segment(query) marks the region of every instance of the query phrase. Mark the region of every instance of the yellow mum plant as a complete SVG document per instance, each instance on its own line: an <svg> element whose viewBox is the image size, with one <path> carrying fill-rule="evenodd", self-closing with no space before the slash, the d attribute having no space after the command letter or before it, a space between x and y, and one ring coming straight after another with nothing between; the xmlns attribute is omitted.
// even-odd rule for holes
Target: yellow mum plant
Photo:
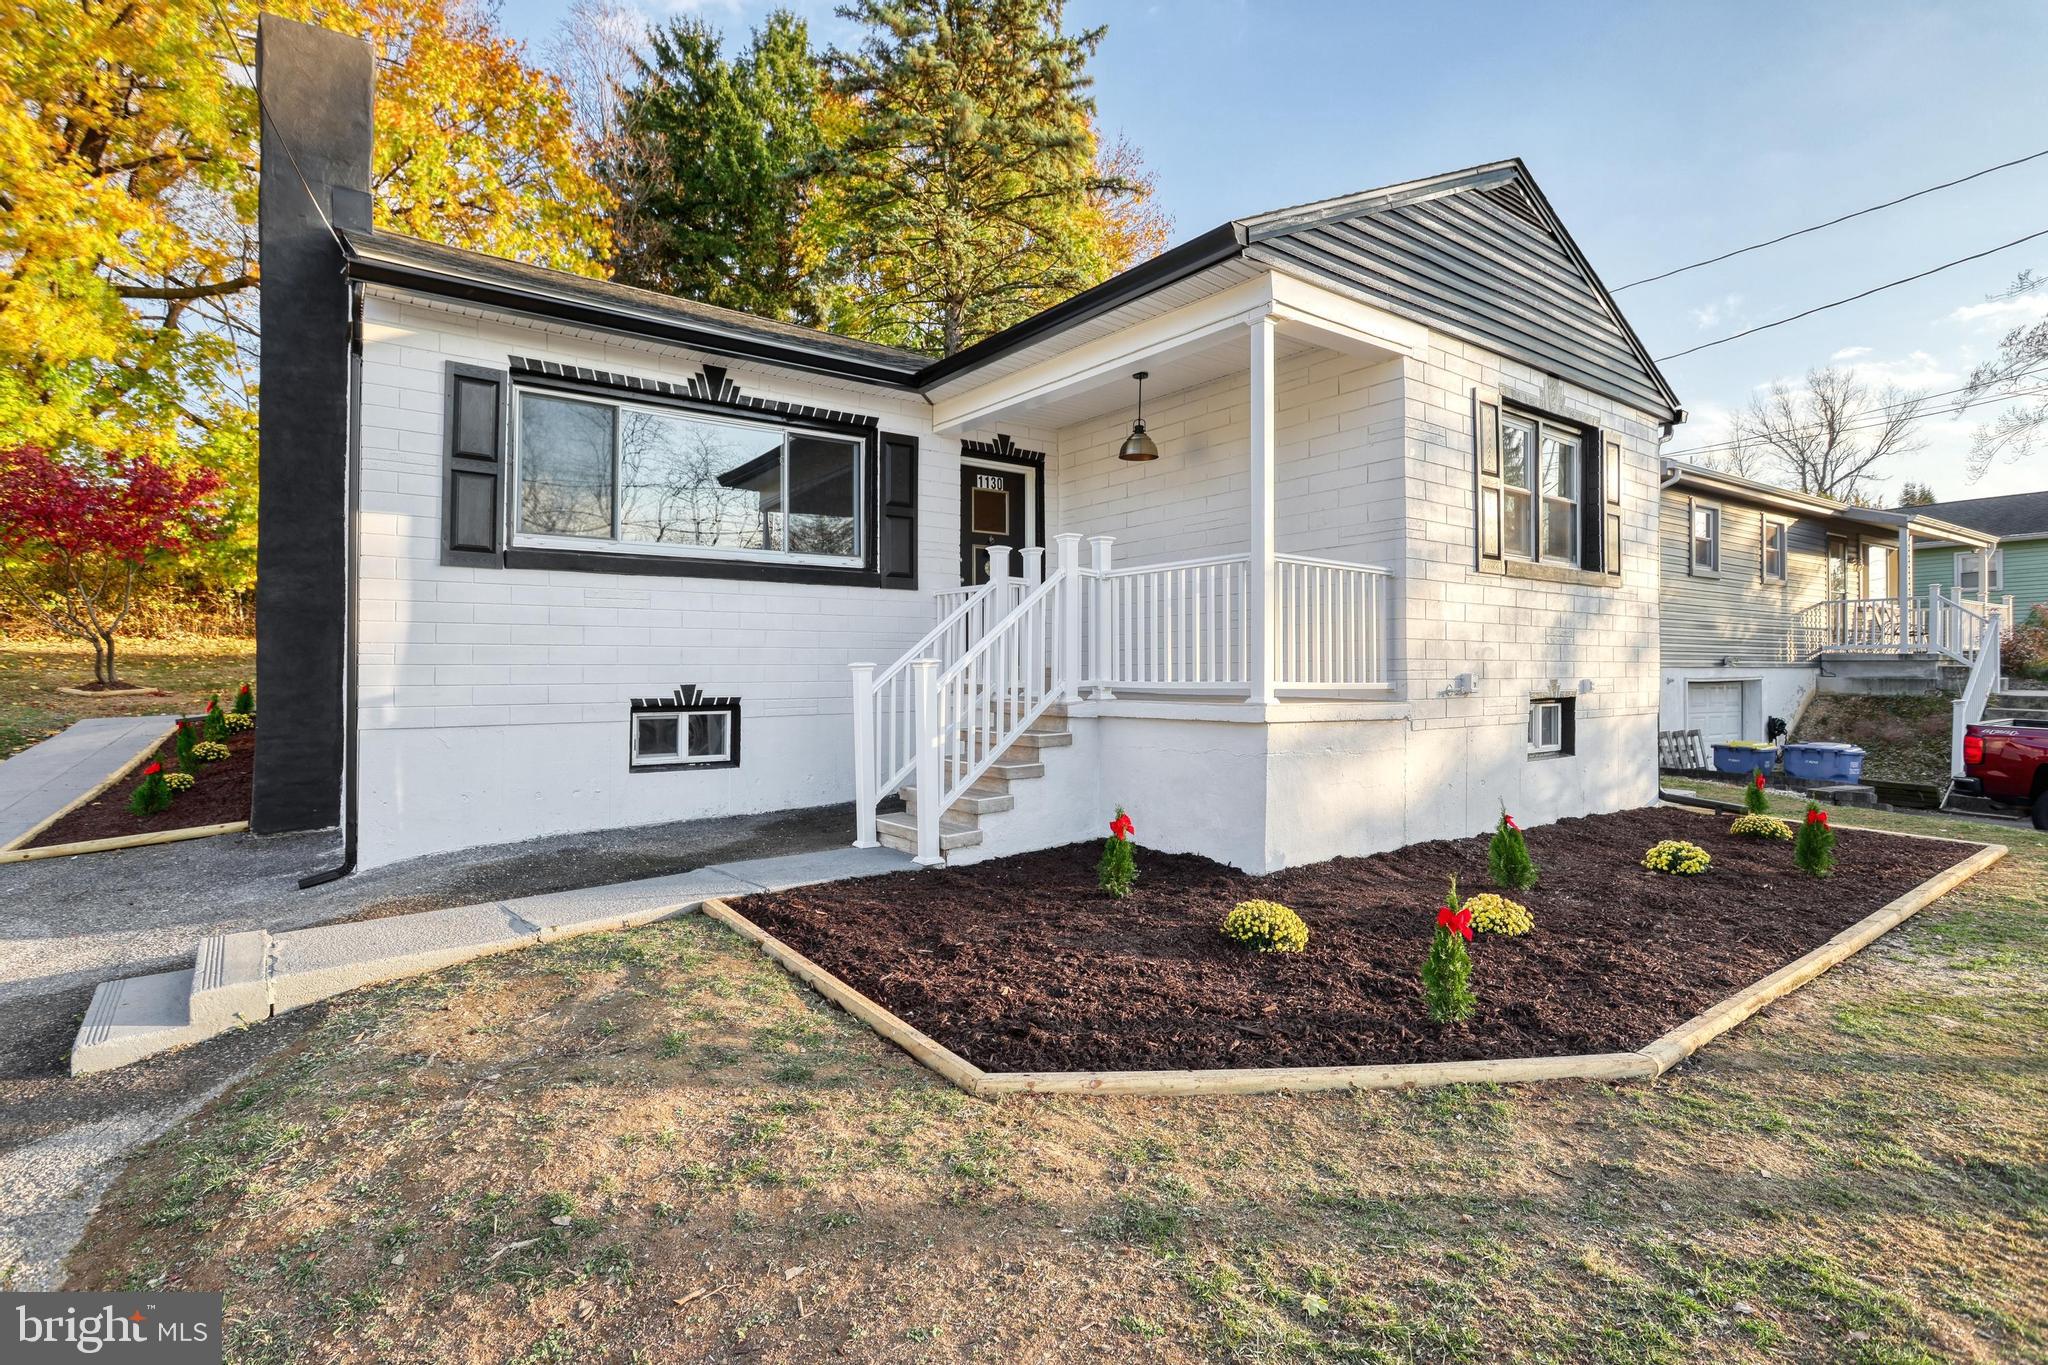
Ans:
<svg viewBox="0 0 2048 1365"><path fill-rule="evenodd" d="M192 747L192 756L200 762L207 763L219 761L228 758L231 752L226 744L209 740L199 742Z"/></svg>
<svg viewBox="0 0 2048 1365"><path fill-rule="evenodd" d="M191 774L180 771L167 771L162 775L165 786L174 793L180 792L190 789L196 785L196 778Z"/></svg>
<svg viewBox="0 0 2048 1365"><path fill-rule="evenodd" d="M1506 936L1518 936L1533 930L1533 916L1524 905L1494 893L1486 893L1468 898L1462 906L1472 912L1471 926L1481 931Z"/></svg>
<svg viewBox="0 0 2048 1365"><path fill-rule="evenodd" d="M1297 913L1282 904L1260 900L1239 902L1223 921L1219 931L1229 940L1261 952L1304 952L1310 931Z"/></svg>
<svg viewBox="0 0 2048 1365"><path fill-rule="evenodd" d="M1697 845L1681 840L1664 840L1655 845L1645 853L1641 861L1642 866L1652 871L1677 875L1695 875L1705 872L1710 864L1710 855Z"/></svg>
<svg viewBox="0 0 2048 1365"><path fill-rule="evenodd" d="M1788 822L1770 815L1746 814L1734 820L1730 827L1730 834L1774 840L1790 841L1794 839L1794 832Z"/></svg>
<svg viewBox="0 0 2048 1365"><path fill-rule="evenodd" d="M231 734L242 733L253 730L256 723L253 713L228 712L223 715L221 723L227 732Z"/></svg>

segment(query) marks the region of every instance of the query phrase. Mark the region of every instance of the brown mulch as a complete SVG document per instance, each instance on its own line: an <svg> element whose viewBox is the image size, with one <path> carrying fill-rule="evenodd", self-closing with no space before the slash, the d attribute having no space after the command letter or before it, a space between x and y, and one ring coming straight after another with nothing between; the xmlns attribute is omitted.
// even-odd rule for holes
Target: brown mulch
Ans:
<svg viewBox="0 0 2048 1365"><path fill-rule="evenodd" d="M1426 843L1254 877L1198 856L1138 851L1139 883L1129 899L1109 901L1094 883L1098 844L1076 845L956 868L830 884L734 901L740 913L960 1055L988 1070L1166 1069L1395 1063L1587 1053L1638 1048L1820 944L1974 850L1966 844L1839 830L1835 876L1817 881L1796 870L1789 845L1728 835L1728 818L1666 807L1565 820L1526 833L1541 878L1534 890L1514 896L1533 911L1535 931L1516 939L1480 934L1472 949L1478 1012L1463 1026L1429 1024L1418 978L1450 873L1467 897L1488 890L1485 837ZM1218 924L1237 900L1275 899L1298 911L1312 931L1306 954L1252 954L1220 938ZM1712 854L1710 871L1690 878L1641 869L1641 853L1660 838L1688 838Z"/></svg>
<svg viewBox="0 0 2048 1365"><path fill-rule="evenodd" d="M166 773L177 770L175 740L167 741L156 754L140 759L99 797L62 817L31 840L25 847L43 847L108 838L132 836L248 820L251 810L256 732L229 737L230 757L198 767L196 786L176 795L169 809L141 818L129 812L128 801L149 761L161 762Z"/></svg>

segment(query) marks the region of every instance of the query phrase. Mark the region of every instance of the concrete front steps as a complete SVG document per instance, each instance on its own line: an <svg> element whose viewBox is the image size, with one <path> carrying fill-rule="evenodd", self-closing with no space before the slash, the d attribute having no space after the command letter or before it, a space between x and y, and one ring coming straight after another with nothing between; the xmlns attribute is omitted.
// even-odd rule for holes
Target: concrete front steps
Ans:
<svg viewBox="0 0 2048 1365"><path fill-rule="evenodd" d="M1071 746L1074 742L1065 707L1055 704L1039 717L962 796L940 815L940 856L950 851L977 846L983 842L982 818L1016 808L1015 784L1044 777L1043 750ZM900 789L905 802L904 812L881 815L877 820L877 837L884 847L914 856L917 851L916 817L918 794L914 783Z"/></svg>
<svg viewBox="0 0 2048 1365"><path fill-rule="evenodd" d="M726 864L670 876L595 888L270 934L263 929L211 936L200 943L191 968L102 983L90 1003L70 1057L73 1075L105 1071L364 986L431 972L454 964L581 934L630 928L696 909L703 901L914 868L897 853L847 848Z"/></svg>

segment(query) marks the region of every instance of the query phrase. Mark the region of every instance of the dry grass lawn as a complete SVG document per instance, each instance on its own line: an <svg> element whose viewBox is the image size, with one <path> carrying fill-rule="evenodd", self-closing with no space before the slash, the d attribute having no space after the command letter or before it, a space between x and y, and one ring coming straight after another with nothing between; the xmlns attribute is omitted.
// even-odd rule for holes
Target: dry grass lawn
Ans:
<svg viewBox="0 0 2048 1365"><path fill-rule="evenodd" d="M116 663L122 680L160 690L164 695L138 693L108 697L63 695L56 689L92 681L91 648L76 641L0 640L0 760L85 717L194 713L203 710L210 693L221 692L224 705L238 685L254 678L254 639L246 637L186 637L161 640L121 640Z"/></svg>
<svg viewBox="0 0 2048 1365"><path fill-rule="evenodd" d="M2013 830L2014 855L1836 972L1764 1013L1658 1083L1191 1100L970 1099L936 1080L701 917L561 944L334 1001L306 1040L142 1154L107 1201L72 1264L73 1287L224 1288L233 1361L1114 1360L2022 1360L2048 1355L2048 1071L2048 837ZM1984 825L1872 816L1869 823L1984 839Z"/></svg>

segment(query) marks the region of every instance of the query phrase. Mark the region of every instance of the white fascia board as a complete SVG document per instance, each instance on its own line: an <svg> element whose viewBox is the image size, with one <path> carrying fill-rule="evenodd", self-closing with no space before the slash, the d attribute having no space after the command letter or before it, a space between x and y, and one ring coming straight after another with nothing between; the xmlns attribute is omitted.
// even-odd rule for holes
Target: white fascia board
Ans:
<svg viewBox="0 0 2048 1365"><path fill-rule="evenodd" d="M1127 378L1133 369L1211 347L1221 337L1262 317L1276 317L1283 329L1336 349L1380 355L1427 355L1428 329L1308 283L1272 272L1156 317L1145 320L1012 373L933 399L933 433L944 435L994 421L1037 402L1056 398L1064 391Z"/></svg>

